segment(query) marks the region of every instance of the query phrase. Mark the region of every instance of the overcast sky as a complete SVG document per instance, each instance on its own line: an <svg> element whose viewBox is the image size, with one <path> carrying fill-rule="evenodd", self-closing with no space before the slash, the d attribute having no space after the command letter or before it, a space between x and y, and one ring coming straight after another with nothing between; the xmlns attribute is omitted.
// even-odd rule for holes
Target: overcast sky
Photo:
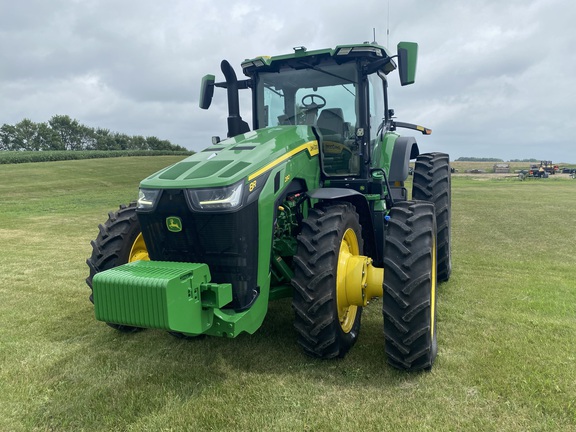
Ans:
<svg viewBox="0 0 576 432"><path fill-rule="evenodd" d="M25 118L44 123L57 114L66 114L86 125L134 135L155 136L197 151L209 145L212 135L226 136L226 93L216 92L213 105L208 111L198 109L199 81L205 73L214 73L221 80L220 61L228 58L241 78L240 61L257 56L284 54L303 44L310 50L372 40L375 27L377 41L395 51L396 42L404 40L419 42L419 62L415 85L401 88L396 74L390 79L391 105L400 121L416 122L434 130L430 137L417 136L421 151L445 151L454 159L463 156L548 159L558 162L576 162L575 138L576 130L576 0L365 0L360 2L327 0L258 1L158 0L0 0L0 124L14 124ZM248 114L248 104L241 108Z"/></svg>

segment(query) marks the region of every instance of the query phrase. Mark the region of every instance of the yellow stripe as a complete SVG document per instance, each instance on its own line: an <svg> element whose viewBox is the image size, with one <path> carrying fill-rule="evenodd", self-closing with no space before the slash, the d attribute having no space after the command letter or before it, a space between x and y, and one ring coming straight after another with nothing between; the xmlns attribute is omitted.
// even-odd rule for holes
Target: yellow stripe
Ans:
<svg viewBox="0 0 576 432"><path fill-rule="evenodd" d="M250 181L273 168L296 154L302 151L307 150L311 157L316 156L319 152L318 145L318 141L310 141L310 142L303 144L295 149L285 154L252 174L248 177L248 181Z"/></svg>

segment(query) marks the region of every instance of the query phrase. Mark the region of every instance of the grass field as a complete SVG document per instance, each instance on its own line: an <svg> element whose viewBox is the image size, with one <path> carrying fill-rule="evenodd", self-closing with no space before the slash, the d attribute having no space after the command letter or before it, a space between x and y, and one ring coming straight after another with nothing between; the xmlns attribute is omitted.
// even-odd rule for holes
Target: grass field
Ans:
<svg viewBox="0 0 576 432"><path fill-rule="evenodd" d="M383 431L576 431L576 180L522 181L489 177L485 179L459 175L453 177L453 273L450 281L440 286L438 305L439 355L432 373L406 374L392 369L385 363L380 301L366 308L359 341L344 360L318 361L305 357L296 345L289 299L272 303L264 325L257 333L232 339L178 340L163 332L150 330L132 335L119 334L94 318L85 280L91 240L97 235L97 224L105 222L107 212L135 198L139 180L182 157L165 156L39 163L0 166L0 431L110 431L207 430L222 431L257 430L316 431L350 430Z"/></svg>

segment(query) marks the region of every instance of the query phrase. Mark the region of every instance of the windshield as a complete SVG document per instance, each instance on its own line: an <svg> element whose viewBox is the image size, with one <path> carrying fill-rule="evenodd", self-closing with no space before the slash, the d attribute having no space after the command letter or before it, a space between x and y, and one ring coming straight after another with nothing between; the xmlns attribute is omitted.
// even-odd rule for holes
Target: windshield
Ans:
<svg viewBox="0 0 576 432"><path fill-rule="evenodd" d="M285 125L306 125L315 126L322 136L323 158L325 172L330 175L344 175L357 174L359 167L359 160L355 140L355 132L358 127L357 98L357 71L355 63L340 65L335 64L303 69L283 69L278 73L267 72L259 74L256 96L258 128Z"/></svg>
<svg viewBox="0 0 576 432"><path fill-rule="evenodd" d="M314 69L286 69L278 73L263 73L259 75L258 88L258 127L263 127L290 124L304 124L315 125L314 121L317 120L323 109L341 109L345 120L351 127L356 127L356 69L354 64L346 65L338 65L334 64ZM310 111L316 110L316 116ZM315 96L305 98L308 94Z"/></svg>

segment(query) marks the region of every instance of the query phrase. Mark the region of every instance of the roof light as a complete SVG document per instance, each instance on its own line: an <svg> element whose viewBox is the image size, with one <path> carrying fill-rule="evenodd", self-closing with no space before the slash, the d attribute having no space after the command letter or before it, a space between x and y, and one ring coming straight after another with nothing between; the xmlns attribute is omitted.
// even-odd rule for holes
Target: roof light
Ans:
<svg viewBox="0 0 576 432"><path fill-rule="evenodd" d="M247 60L241 64L241 65L244 70L251 67L261 67L266 65L265 61L261 58L256 58L258 59L251 60Z"/></svg>
<svg viewBox="0 0 576 432"><path fill-rule="evenodd" d="M352 49L351 47L345 47L347 48L343 48L339 49L336 55L348 55Z"/></svg>
<svg viewBox="0 0 576 432"><path fill-rule="evenodd" d="M345 47L341 48L337 51L336 55L347 55L351 53L373 53L382 58L383 54L382 49L377 47L371 46L357 46L355 47Z"/></svg>

